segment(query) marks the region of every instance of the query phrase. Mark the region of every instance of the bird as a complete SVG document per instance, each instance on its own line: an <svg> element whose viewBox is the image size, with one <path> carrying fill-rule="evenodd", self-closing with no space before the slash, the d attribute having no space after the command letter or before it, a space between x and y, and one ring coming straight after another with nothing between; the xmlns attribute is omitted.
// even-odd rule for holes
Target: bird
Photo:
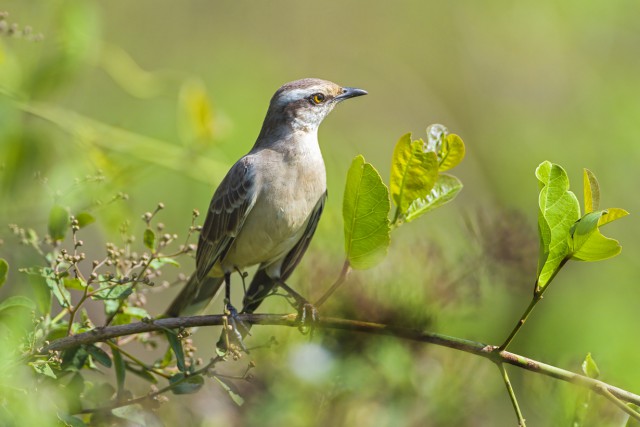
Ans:
<svg viewBox="0 0 640 427"><path fill-rule="evenodd" d="M344 87L326 80L314 78L306 78L287 83L280 87L271 98L261 130L251 150L233 165L214 192L199 238L195 257L196 268L187 283L165 312L165 316L172 317L199 314L225 286L225 313L230 314L235 336L240 340L249 332L245 324L242 331L233 320L238 313L231 303L231 275L237 271L244 281L245 269L258 265L257 269L244 296L241 313L253 313L265 298L280 287L296 301L303 322L306 316L306 309L310 307L315 318L315 309L301 296L285 283L304 255L315 232L327 198L326 174L324 162L318 141L318 127L336 105L345 100L368 94L365 90L353 87Z"/></svg>

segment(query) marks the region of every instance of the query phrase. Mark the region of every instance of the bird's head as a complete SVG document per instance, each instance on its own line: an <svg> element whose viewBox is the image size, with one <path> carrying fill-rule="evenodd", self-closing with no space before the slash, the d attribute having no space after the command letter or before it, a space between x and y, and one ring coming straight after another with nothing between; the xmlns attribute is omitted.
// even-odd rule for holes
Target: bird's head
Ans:
<svg viewBox="0 0 640 427"><path fill-rule="evenodd" d="M367 94L365 90L349 87L343 87L329 81L313 78L307 78L288 83L279 88L272 98L265 122L265 126L279 126L286 125L291 126L293 130L306 132L315 131L323 120L339 102L347 99Z"/></svg>

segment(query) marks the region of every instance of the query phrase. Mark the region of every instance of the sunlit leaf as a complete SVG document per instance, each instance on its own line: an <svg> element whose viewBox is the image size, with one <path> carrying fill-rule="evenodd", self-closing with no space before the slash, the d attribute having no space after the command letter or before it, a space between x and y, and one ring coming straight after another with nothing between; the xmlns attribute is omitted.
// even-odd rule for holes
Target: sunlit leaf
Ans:
<svg viewBox="0 0 640 427"><path fill-rule="evenodd" d="M59 241L64 239L67 232L70 226L70 216L69 211L65 208L58 205L54 205L50 212L49 216L48 229L50 237L55 241Z"/></svg>
<svg viewBox="0 0 640 427"><path fill-rule="evenodd" d="M132 404L112 409L111 412L117 417L126 420L130 422L125 424L128 426L138 426L161 425L156 423L150 423L147 417L147 414L143 408L143 406L139 404Z"/></svg>
<svg viewBox="0 0 640 427"><path fill-rule="evenodd" d="M619 208L609 208L604 211L603 215L599 218L598 226L602 226L622 217L629 215L629 212L623 209Z"/></svg>
<svg viewBox="0 0 640 427"><path fill-rule="evenodd" d="M65 288L69 289L80 290L84 290L87 286L85 282L79 278L64 278L63 281Z"/></svg>
<svg viewBox="0 0 640 427"><path fill-rule="evenodd" d="M585 214L598 210L599 206L600 196L600 191L598 182L594 174L590 170L585 168L583 172L584 202Z"/></svg>
<svg viewBox="0 0 640 427"><path fill-rule="evenodd" d="M183 349L182 344L176 333L173 331L165 331L165 335L167 338L171 348L176 358L178 369L182 372L186 372L186 366L185 362Z"/></svg>
<svg viewBox="0 0 640 427"><path fill-rule="evenodd" d="M465 155L465 146L461 138L457 135L453 134L449 134L444 139L442 147L438 154L439 160L439 170L440 172L452 169L462 161Z"/></svg>
<svg viewBox="0 0 640 427"><path fill-rule="evenodd" d="M8 262L4 259L0 258L0 287L2 287L6 281L8 275L9 267Z"/></svg>
<svg viewBox="0 0 640 427"><path fill-rule="evenodd" d="M569 253L569 232L574 223L580 216L580 210L577 198L573 192L569 191L569 179L563 168L558 165L545 161L535 171L540 184L538 224L541 245L538 266L538 276L537 287L542 290L554 276Z"/></svg>
<svg viewBox="0 0 640 427"><path fill-rule="evenodd" d="M200 375L185 376L185 373L178 373L170 378L169 380L172 385L171 391L175 394L191 394L197 392L204 384L204 378Z"/></svg>
<svg viewBox="0 0 640 427"><path fill-rule="evenodd" d="M374 266L385 256L390 240L389 234L390 232L388 216L390 207L388 191L376 169L361 156L357 156L353 161L347 175L347 179L343 202L343 214L345 238L345 250L351 266L356 269L365 269Z"/></svg>
<svg viewBox="0 0 640 427"><path fill-rule="evenodd" d="M402 136L395 145L392 159L390 183L389 189L392 199L403 215L413 201L425 197L433 187L438 173L438 160L435 152L426 152L422 149L424 144L422 140L412 141L410 132Z"/></svg>
<svg viewBox="0 0 640 427"><path fill-rule="evenodd" d="M588 214L581 218L571 229L570 248L570 254L572 259L582 261L598 261L613 257L620 253L621 247L618 241L614 239L608 238L602 235L599 229L599 220L607 211L596 211Z"/></svg>
<svg viewBox="0 0 640 427"><path fill-rule="evenodd" d="M597 379L600 375L600 372L595 362L590 353L588 353L585 359L582 364L582 369L585 375L591 378Z"/></svg>
<svg viewBox="0 0 640 427"><path fill-rule="evenodd" d="M410 205L405 217L405 222L410 222L426 213L443 205L454 199L461 190L463 186L459 179L454 176L446 174L439 174L434 186L426 197L416 200Z"/></svg>

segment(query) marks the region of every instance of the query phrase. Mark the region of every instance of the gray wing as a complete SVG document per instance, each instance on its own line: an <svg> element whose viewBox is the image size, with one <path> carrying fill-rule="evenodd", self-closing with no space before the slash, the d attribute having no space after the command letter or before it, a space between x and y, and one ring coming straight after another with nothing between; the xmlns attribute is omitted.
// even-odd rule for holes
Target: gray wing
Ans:
<svg viewBox="0 0 640 427"><path fill-rule="evenodd" d="M281 280L286 281L300 261L305 253L316 230L327 196L326 191L318 201L312 212L302 237L292 249L287 254L283 262L281 269ZM243 302L243 313L253 313L259 306L267 295L268 296L276 284L275 280L266 274L265 266L263 264L256 272L246 293Z"/></svg>
<svg viewBox="0 0 640 427"><path fill-rule="evenodd" d="M286 281L300 261L305 253L316 230L320 218L324 208L325 202L327 198L327 192L325 191L316 204L312 212L306 228L301 238L291 251L286 256L281 268L281 280Z"/></svg>
<svg viewBox="0 0 640 427"><path fill-rule="evenodd" d="M196 273L199 282L203 280L217 261L223 259L241 228L248 214L255 203L257 196L255 173L250 157L244 156L230 170L220 184L214 194L200 236L196 254Z"/></svg>

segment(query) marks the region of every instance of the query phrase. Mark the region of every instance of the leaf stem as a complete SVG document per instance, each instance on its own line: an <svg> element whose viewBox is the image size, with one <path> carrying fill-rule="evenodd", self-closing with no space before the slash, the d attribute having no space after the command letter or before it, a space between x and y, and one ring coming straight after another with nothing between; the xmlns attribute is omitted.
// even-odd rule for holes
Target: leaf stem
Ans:
<svg viewBox="0 0 640 427"><path fill-rule="evenodd" d="M351 270L350 264L348 260L349 259L345 259L340 275L332 285L325 293L321 298L316 301L315 306L317 309L326 302L326 301L345 280Z"/></svg>
<svg viewBox="0 0 640 427"><path fill-rule="evenodd" d="M520 408L508 375L503 363L499 362L497 366L500 371L508 393L515 412L518 420L519 427L526 427L526 423Z"/></svg>
<svg viewBox="0 0 640 427"><path fill-rule="evenodd" d="M612 393L605 387L598 387L596 390L597 393L603 396L608 399L615 405L623 411L625 412L631 417L640 422L640 413L629 406Z"/></svg>
<svg viewBox="0 0 640 427"><path fill-rule="evenodd" d="M539 302L542 297L541 293L540 295L534 295L531 301L525 311L522 315L520 319L516 324L510 334L500 347L496 350L500 352L506 349L524 324L537 303Z"/></svg>

